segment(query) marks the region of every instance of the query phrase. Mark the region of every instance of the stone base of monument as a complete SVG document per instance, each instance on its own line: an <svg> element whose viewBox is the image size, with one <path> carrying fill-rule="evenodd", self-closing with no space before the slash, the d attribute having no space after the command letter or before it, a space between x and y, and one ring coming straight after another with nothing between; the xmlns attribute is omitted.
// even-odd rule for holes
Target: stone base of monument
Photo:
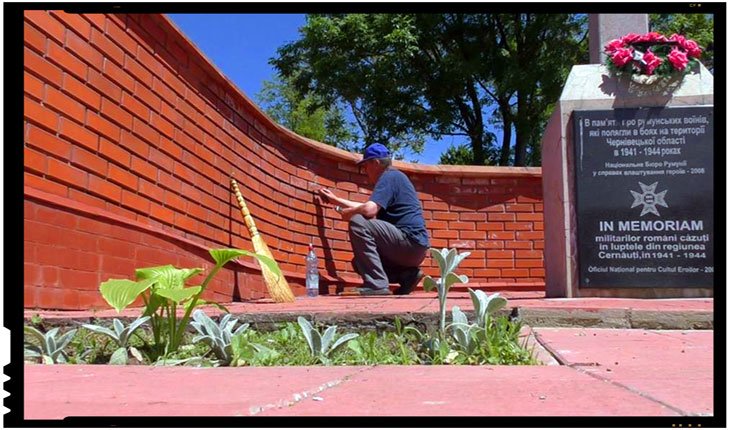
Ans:
<svg viewBox="0 0 730 430"><path fill-rule="evenodd" d="M626 77L618 78L610 74L604 65L573 66L542 140L542 162L545 232L546 295L550 297L625 297L658 298L681 297L712 297L714 284L713 169L713 76L705 67L683 77L645 84Z"/></svg>

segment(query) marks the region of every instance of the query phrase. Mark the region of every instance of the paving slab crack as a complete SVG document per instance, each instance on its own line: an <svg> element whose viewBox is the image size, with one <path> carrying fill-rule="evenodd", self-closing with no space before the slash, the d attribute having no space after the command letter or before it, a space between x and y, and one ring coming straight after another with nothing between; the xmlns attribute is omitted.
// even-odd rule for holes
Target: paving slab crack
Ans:
<svg viewBox="0 0 730 430"><path fill-rule="evenodd" d="M560 364L568 367L579 372L601 381L609 383L617 387L635 394L661 405L683 416L692 416L694 415L658 399L648 394L631 387L593 373L581 367L597 366L600 364L595 362L587 363L571 363L543 339L538 333L533 331L535 338L556 360Z"/></svg>
<svg viewBox="0 0 730 430"><path fill-rule="evenodd" d="M362 373L377 367L377 364L360 369L353 373L332 381L328 381L313 389L300 392L296 392L287 398L280 399L276 402L267 404L262 406L256 405L251 405L249 408L249 415L253 416L274 408L279 409L293 406L306 399L315 397L315 395L337 386ZM236 414L240 416L241 414Z"/></svg>

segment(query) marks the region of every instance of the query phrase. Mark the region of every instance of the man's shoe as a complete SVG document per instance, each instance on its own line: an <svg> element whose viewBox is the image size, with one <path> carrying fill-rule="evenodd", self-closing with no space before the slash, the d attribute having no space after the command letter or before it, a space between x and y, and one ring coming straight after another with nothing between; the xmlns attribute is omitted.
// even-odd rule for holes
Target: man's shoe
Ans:
<svg viewBox="0 0 730 430"><path fill-rule="evenodd" d="M398 295L407 295L411 293L417 286L422 278L424 277L424 274L419 268L414 275L402 283L400 287L393 292L393 294Z"/></svg>
<svg viewBox="0 0 730 430"><path fill-rule="evenodd" d="M361 288L357 288L357 290L360 294L361 295L365 296L370 295L390 295L391 293L389 289L387 288L377 289L366 287L359 287Z"/></svg>

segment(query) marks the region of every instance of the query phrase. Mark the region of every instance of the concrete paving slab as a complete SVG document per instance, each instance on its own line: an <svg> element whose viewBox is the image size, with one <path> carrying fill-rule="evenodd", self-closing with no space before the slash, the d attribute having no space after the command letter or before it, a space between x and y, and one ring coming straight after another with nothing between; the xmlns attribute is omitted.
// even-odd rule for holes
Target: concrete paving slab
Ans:
<svg viewBox="0 0 730 430"><path fill-rule="evenodd" d="M557 353L558 360L595 377L624 387L643 396L673 407L683 415L713 415L713 331L660 331L599 329L535 328L536 336L548 349Z"/></svg>
<svg viewBox="0 0 730 430"><path fill-rule="evenodd" d="M676 416L676 411L603 381L598 380L568 367L548 366L378 366L355 375L342 384L319 393L318 398L303 400L289 407L273 408L260 413L264 416L345 416L349 415L366 416L643 416Z"/></svg>
<svg viewBox="0 0 730 430"><path fill-rule="evenodd" d="M338 384L368 368L355 366L345 367L225 367L215 368L90 365L24 365L24 419L60 419L69 416L247 416L269 407L276 407L315 394L319 391Z"/></svg>

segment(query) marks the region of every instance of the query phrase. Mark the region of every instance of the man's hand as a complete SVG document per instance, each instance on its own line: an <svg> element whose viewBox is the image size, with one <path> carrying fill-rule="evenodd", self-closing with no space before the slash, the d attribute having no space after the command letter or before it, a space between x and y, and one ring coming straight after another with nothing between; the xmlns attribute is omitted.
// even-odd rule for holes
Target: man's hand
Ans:
<svg viewBox="0 0 730 430"><path fill-rule="evenodd" d="M325 188L321 188L318 190L320 197L324 203L332 203L332 201L336 199L336 196L329 189Z"/></svg>

